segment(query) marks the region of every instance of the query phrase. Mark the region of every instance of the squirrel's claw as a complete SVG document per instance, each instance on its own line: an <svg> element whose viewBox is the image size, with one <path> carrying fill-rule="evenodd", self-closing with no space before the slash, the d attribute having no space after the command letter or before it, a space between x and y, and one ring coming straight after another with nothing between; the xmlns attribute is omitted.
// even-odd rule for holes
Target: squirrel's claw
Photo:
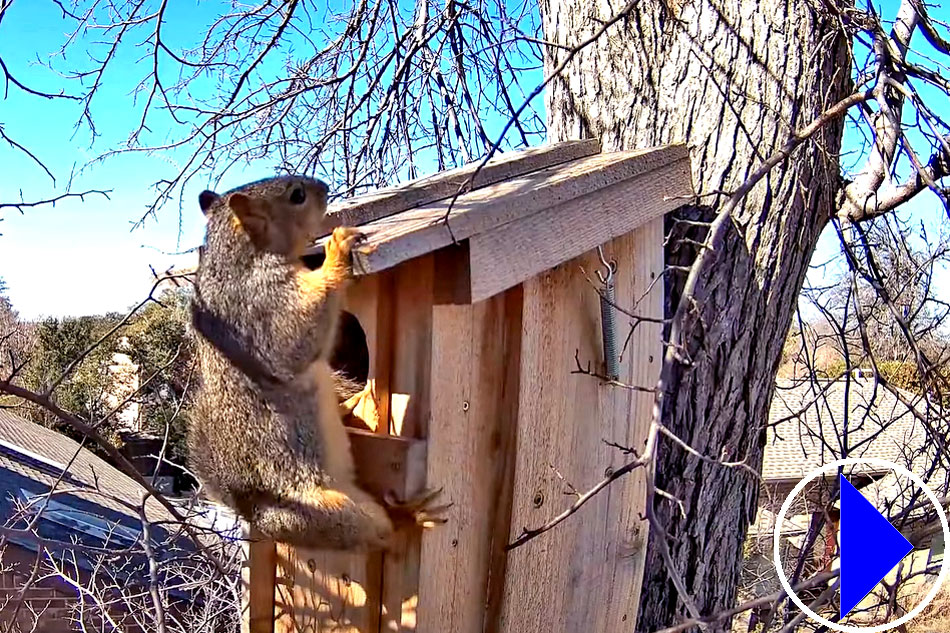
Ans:
<svg viewBox="0 0 950 633"><path fill-rule="evenodd" d="M446 523L448 519L444 515L453 504L432 505L433 501L441 495L443 488L425 490L419 494L407 500L400 500L389 490L384 496L384 502L394 523L405 526L410 525L427 529Z"/></svg>

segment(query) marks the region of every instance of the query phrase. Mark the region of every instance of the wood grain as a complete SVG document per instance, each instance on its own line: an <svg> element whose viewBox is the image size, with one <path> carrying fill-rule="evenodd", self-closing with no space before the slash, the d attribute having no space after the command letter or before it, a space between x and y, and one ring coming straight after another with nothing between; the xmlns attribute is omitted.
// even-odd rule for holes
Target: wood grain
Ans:
<svg viewBox="0 0 950 633"><path fill-rule="evenodd" d="M507 180L467 193L457 199L447 224L443 221L449 208L447 201L432 203L359 226L368 240L353 254L356 275L366 275L381 271L507 223L533 215L574 200L583 206L592 193L676 163L688 162L688 150L681 144L650 149L597 154ZM688 168L672 172L679 181L670 185L672 190L692 192ZM554 225L552 229L568 231L571 227Z"/></svg>
<svg viewBox="0 0 950 633"><path fill-rule="evenodd" d="M251 528L249 532L248 555L248 569L249 575L247 589L248 611L248 629L250 633L274 633L274 623L275 585L277 560L275 543L265 539L257 529Z"/></svg>
<svg viewBox="0 0 950 633"><path fill-rule="evenodd" d="M455 195L461 186L470 181L472 190L502 181L600 152L600 142L594 139L568 141L515 152L501 154L488 162L471 181L472 176L481 161L477 161L455 169L445 171L401 185L375 191L333 204L328 210L327 229L339 226L357 226L413 208Z"/></svg>
<svg viewBox="0 0 950 633"><path fill-rule="evenodd" d="M380 498L388 491L403 499L420 492L424 488L426 465L426 442L419 440L376 433L355 429L348 429L351 449L356 467L358 484L365 490Z"/></svg>
<svg viewBox="0 0 950 633"><path fill-rule="evenodd" d="M435 277L434 256L427 255L405 263L392 271L394 293L392 297L390 314L386 315L391 326L392 365L390 379L390 432L399 436L425 438L429 415L429 370L432 347L431 330Z"/></svg>
<svg viewBox="0 0 950 633"><path fill-rule="evenodd" d="M620 236L624 235L681 206L683 199L693 194L689 186L689 161L683 160L596 191L585 198L582 203L572 201L558 205L542 213L533 214L471 237L469 241L470 263L469 273L471 286L470 299L476 301L492 296L563 262Z"/></svg>
<svg viewBox="0 0 950 633"><path fill-rule="evenodd" d="M449 202L440 202L405 211L399 215L360 226L367 237L366 245L354 254L354 267L359 275L385 269L514 220L534 214L571 200L581 200L595 191L682 160L688 155L684 146L669 146L660 148L595 155L498 183L461 196L453 206L447 225L444 220L449 209Z"/></svg>
<svg viewBox="0 0 950 633"><path fill-rule="evenodd" d="M375 406L374 415L366 415L361 419L371 431L386 432L389 413L388 383L391 360L391 324L389 319L391 292L390 275L387 273L357 278L346 291L344 308L356 317L365 335L369 352L368 385L371 389Z"/></svg>
<svg viewBox="0 0 950 633"><path fill-rule="evenodd" d="M539 526L570 504L576 491L586 490L629 457L606 445L605 440L641 449L653 396L602 384L595 377L573 374L575 349L581 362L598 369L603 357L600 332L599 298L580 268L592 271L598 264L596 252L589 252L525 282L518 431L510 539L517 536L523 526ZM639 597L637 589L643 570L646 530L640 519L645 500L642 473L636 472L615 483L564 524L508 554L505 596L500 610L498 630L515 633L549 630L610 633L634 630ZM620 304L652 317L662 315L662 284L650 286L662 271L662 219L656 219L634 233L614 239L604 246L607 256L618 260L617 299ZM656 326L639 325L622 359L621 380L652 388L660 365L660 333ZM618 317L620 339L626 338L628 318Z"/></svg>
<svg viewBox="0 0 950 633"><path fill-rule="evenodd" d="M348 429L359 485L379 497L390 490L402 499L420 493L425 483L425 442L409 437L388 435L393 380L414 397L416 392L425 393L425 387L407 380L408 370L421 356L412 350L420 349L423 358L429 345L427 332L412 336L409 330L425 323L425 305L418 300L426 294L424 282L419 292L412 292L413 286L400 281L401 299L396 293L397 276L405 275L405 279L418 279L421 264L417 261L406 264L407 274L397 269L357 280L347 292L346 308L358 318L366 336L370 354L369 376L374 385L383 424L373 432ZM418 569L418 536L400 534L396 536L392 552L346 553L277 546L278 587L275 608L278 633L320 633L326 631L370 632L402 630L404 594L416 595ZM415 428L413 421L403 421L404 426ZM397 354L406 361L396 364Z"/></svg>
<svg viewBox="0 0 950 633"><path fill-rule="evenodd" d="M424 535L422 545L422 571L419 590L419 631L481 633L492 610L485 605L499 602L504 576L504 545L507 534L513 464L521 321L521 291L517 289L471 306L437 306L433 317L432 414L429 437L428 479L431 485L443 487L446 500L452 502L448 523Z"/></svg>
<svg viewBox="0 0 950 633"><path fill-rule="evenodd" d="M442 222L447 202L424 199L428 185L415 185L397 216L375 217L398 202L390 192L367 204L373 219L363 226L375 251L354 256L363 275L348 294L347 307L361 321L370 351L370 369L384 422L373 432L349 431L360 483L376 495L389 490L407 498L427 485L444 488L443 501L452 503L447 524L425 533L402 533L387 554L332 553L280 547L249 552L260 561L248 584L271 568L270 585L259 579L249 601L254 633L278 632L307 631L439 631L524 633L547 630L607 633L635 630L647 530L640 520L645 497L643 473L635 472L614 484L563 525L510 554L503 547L526 526L538 526L569 504L574 493L591 485L629 458L602 441L641 448L649 420L653 395L601 384L593 377L572 374L575 353L598 370L602 359L599 299L588 278L599 265L594 248L600 243L618 263L617 302L640 314L661 317L663 252L662 215L692 195L687 152L681 145L641 151L591 155L521 174L490 172L502 179L460 196L450 223L457 245ZM647 387L655 385L661 354L659 325L640 325L633 333L622 360L620 381ZM618 315L618 339L625 340L629 319ZM269 594L270 622L261 612Z"/></svg>
<svg viewBox="0 0 950 633"><path fill-rule="evenodd" d="M645 515L646 492L646 477L644 471L637 471L620 480L610 492L610 544L607 557L615 560L604 617L604 630L609 632L635 630L646 555L648 523L640 518ZM663 279L664 261L664 219L658 218L616 243L626 253L617 258L627 266L633 277L619 287L617 298L619 305L632 307L634 313L658 317L664 313ZM624 355L622 367L629 372L629 384L650 387L657 385L662 351L662 325L641 323L633 332ZM611 393L605 408L612 417L614 438L626 437L625 445L643 450L653 413L654 394L630 392L628 401ZM617 315L619 337L626 337L631 326L628 317ZM611 452L610 467L616 468L625 463L630 457Z"/></svg>
<svg viewBox="0 0 950 633"><path fill-rule="evenodd" d="M405 538L399 537L394 554L333 552L300 548L279 544L276 551L277 597L272 599L276 633L292 633L332 631L347 631L363 633L379 631L385 613L384 602L387 595L383 569L394 564L390 559L404 547ZM373 494L381 496L389 490L403 498L416 494L423 488L425 477L425 442L353 429L348 429L359 485ZM396 580L403 571L401 566L389 575Z"/></svg>
<svg viewBox="0 0 950 633"><path fill-rule="evenodd" d="M435 271L433 255L426 255L403 264L389 271L391 296L387 303L389 311L385 316L390 326L389 420L388 431L406 441L410 438L424 438L428 435L430 408L430 367L432 348L432 328ZM401 533L383 559L382 602L382 626L387 631L415 631L420 571L420 535L417 531ZM407 486L407 496L420 493L426 481L425 462L407 476L413 477L411 486Z"/></svg>
<svg viewBox="0 0 950 633"><path fill-rule="evenodd" d="M333 632L364 633L380 631L382 553L358 554L308 549L279 545L277 558L279 574L277 600L271 604L277 615L277 633L314 633Z"/></svg>

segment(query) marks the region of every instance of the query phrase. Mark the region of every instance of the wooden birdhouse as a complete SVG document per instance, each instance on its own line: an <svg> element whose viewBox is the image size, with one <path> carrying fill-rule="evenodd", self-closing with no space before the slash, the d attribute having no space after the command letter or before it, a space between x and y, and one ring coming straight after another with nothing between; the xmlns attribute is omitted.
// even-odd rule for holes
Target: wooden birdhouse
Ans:
<svg viewBox="0 0 950 633"><path fill-rule="evenodd" d="M634 631L646 544L644 475L638 471L618 480L556 528L514 550L505 549L524 529L541 526L572 504L575 498L631 458L613 445L642 449L651 417L653 394L631 387L654 387L662 358L660 320L663 314L663 216L692 197L688 151L681 146L607 153L591 140L564 143L500 156L479 170L467 192L451 200L476 169L472 165L342 202L331 208L332 224L362 227L372 251L353 255L358 277L347 294L340 360L352 377L367 386L350 419L353 451L362 485L371 492L408 496L427 488L443 488L440 501L451 503L445 524L421 533L402 533L392 552L363 554L323 552L257 542L250 546L245 624L251 632L412 631L451 633L570 631L616 633ZM316 246L309 256L319 266L322 248Z"/></svg>

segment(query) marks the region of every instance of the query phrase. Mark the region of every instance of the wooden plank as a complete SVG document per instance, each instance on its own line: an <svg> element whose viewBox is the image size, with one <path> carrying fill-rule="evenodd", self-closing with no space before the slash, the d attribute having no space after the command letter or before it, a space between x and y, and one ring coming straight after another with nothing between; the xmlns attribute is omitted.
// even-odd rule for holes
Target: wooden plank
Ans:
<svg viewBox="0 0 950 633"><path fill-rule="evenodd" d="M607 607L591 605L592 609L602 608L603 631L617 633L635 630L646 551L648 523L640 518L645 515L646 492L645 472L641 469L612 484L609 494L607 559L616 563L609 569ZM619 305L631 308L631 312L657 317L663 316L664 220L661 216L632 234L614 241L605 254L618 260L619 273L616 298ZM612 412L610 432L619 444L642 449L648 432L654 405L653 393L628 392L622 396L616 388L600 391L603 399L602 410ZM658 379L663 350L661 325L657 323L640 323L633 332L622 360L622 372L629 376L629 384L653 388ZM631 324L628 317L617 314L618 337L624 339L630 331ZM628 461L629 457L612 450L609 457L610 467L615 469Z"/></svg>
<svg viewBox="0 0 950 633"><path fill-rule="evenodd" d="M354 266L358 274L366 274L391 267L398 263L427 253L514 220L534 214L571 200L583 199L595 191L685 159L689 154L684 146L669 146L655 149L599 154L502 182L461 196L452 208L448 224L444 221L449 208L448 200L401 213L398 217L386 218L360 227L367 236L367 243L354 254Z"/></svg>
<svg viewBox="0 0 950 633"><path fill-rule="evenodd" d="M421 564L426 571L420 578L419 610L417 617L417 630L425 633L455 630L458 625L456 591L457 548L462 531L458 514L473 496L465 484L471 477L459 477L458 473L470 465L467 452L460 448L465 445L467 421L465 408L471 401L470 373L475 369L472 362L476 349L473 332L472 306L435 307L433 321L433 355L431 367L433 422L428 440L432 449L427 468L433 485L442 487L445 499L453 504L447 515L448 522L435 533L423 535ZM464 462L456 463L460 453L465 453Z"/></svg>
<svg viewBox="0 0 950 633"><path fill-rule="evenodd" d="M599 264L593 251L524 282L523 337L514 490L509 539L517 537L524 526L538 527L570 504L577 491L583 492L628 458L602 440L640 448L649 422L652 395L605 385L591 376L573 374L576 352L582 364L598 367L602 358L599 299L581 268L592 272ZM640 519L645 501L642 472L635 472L610 487L562 525L508 554L506 588L498 628L506 633L525 633L543 630L608 633L634 630L647 533ZM651 285L662 270L662 218L656 219L634 233L617 238L605 245L606 254L618 261L617 301L640 314L656 317L662 315L662 284ZM622 359L620 381L652 388L660 365L660 333L658 327L639 325ZM618 339L625 339L628 320L620 317ZM646 297L634 308L641 294Z"/></svg>
<svg viewBox="0 0 950 633"><path fill-rule="evenodd" d="M392 362L393 309L392 304L394 292L392 270L378 274L357 278L346 291L344 308L356 316L366 336L369 353L368 383L372 391L379 420L364 420L371 431L387 434L389 423L390 387L389 386Z"/></svg>
<svg viewBox="0 0 950 633"><path fill-rule="evenodd" d="M391 329L390 414L389 432L404 438L426 438L429 429L430 367L432 348L431 332L433 312L435 269L434 256L430 255L407 262L391 271L392 295L388 317ZM399 534L383 560L382 625L387 631L414 631L420 573L420 533ZM420 493L425 483L425 465L417 472L416 489L407 489L409 494Z"/></svg>
<svg viewBox="0 0 950 633"><path fill-rule="evenodd" d="M249 540L249 525L242 521L242 533L248 537L242 540L241 545L241 553L242 557L240 569L241 577L241 596L240 633L250 633L250 616L251 588L251 569L250 565L251 555L251 541Z"/></svg>
<svg viewBox="0 0 950 633"><path fill-rule="evenodd" d="M357 226L413 208L455 195L463 184L469 181L481 161L477 161L458 168L445 171L401 185L372 192L335 203L329 207L327 220L329 228L340 226ZM471 182L471 189L475 189L600 152L600 143L596 138L563 142L499 155L488 162Z"/></svg>
<svg viewBox="0 0 950 633"><path fill-rule="evenodd" d="M686 146L673 145L656 148L594 155L482 188L459 197L452 209L448 225L444 220L449 207L448 201L438 202L402 212L396 217L385 218L360 226L368 239L354 254L354 267L357 275L366 275L383 270L507 223L576 199L581 204L593 192L689 158ZM688 169L682 172L682 187L691 187ZM322 248L322 242L315 249Z"/></svg>
<svg viewBox="0 0 950 633"><path fill-rule="evenodd" d="M250 633L274 633L274 616L276 568L277 563L276 552L276 545L273 541L267 540L255 529L251 528L249 535L248 556L248 570L249 574L247 594L248 598L248 628Z"/></svg>
<svg viewBox="0 0 950 633"><path fill-rule="evenodd" d="M355 429L347 429L351 445L351 450L356 467L358 483L363 489L380 498L389 490L400 498L406 498L422 490L425 483L426 461L426 442L419 440L376 433Z"/></svg>
<svg viewBox="0 0 950 633"><path fill-rule="evenodd" d="M431 332L435 277L434 257L430 255L407 262L392 271L394 293L392 299L392 308L388 316L391 325L392 365L390 379L390 432L400 436L421 438L426 436L429 414L429 371L432 345Z"/></svg>
<svg viewBox="0 0 950 633"><path fill-rule="evenodd" d="M452 207L448 225L444 222L450 200L406 211L398 216L370 223L361 227L368 239L365 248L355 254L354 262L360 271L376 270L393 258L401 262L406 256L413 257L517 219L546 210L558 204L577 199L581 201L592 192L686 159L689 154L684 146L668 146L660 148L599 154L498 183L461 196Z"/></svg>
<svg viewBox="0 0 950 633"><path fill-rule="evenodd" d="M277 601L271 605L277 613L277 633L321 633L325 632L376 633L380 628L381 553L360 554L291 547L280 544L278 548L278 568L280 572Z"/></svg>
<svg viewBox="0 0 950 633"><path fill-rule="evenodd" d="M403 601L392 599L406 592L417 594L418 558L418 538L397 534L393 550L384 556L378 553L362 555L280 547L281 579L276 611L278 631L378 631L385 616L390 631L389 620L404 621L406 617ZM425 328L425 308L426 284L418 285L419 264L413 263L400 282L400 302L395 299L397 270L358 280L347 293L346 308L355 314L363 327L370 350L370 379L375 384L381 412L388 415L395 349L393 343L397 309L403 316L401 334L411 334L401 340L399 354L405 361L400 366L401 384L414 399L417 393L426 394L426 385L413 382L418 371L409 371L427 352L429 343ZM348 429L360 484L369 491L380 496L390 490L400 497L409 497L423 490L425 477L425 444L421 441L386 435L388 425L382 425L377 434ZM398 424L408 429L418 426L403 419L413 419L404 406ZM414 335L409 332L421 325L422 329ZM396 605L384 604L384 596ZM421 363L423 374L428 364Z"/></svg>
<svg viewBox="0 0 950 633"><path fill-rule="evenodd" d="M340 631L365 633L386 630L399 630L390 623L406 620L405 597L418 594L418 536L399 534L390 553L356 553L334 552L280 546L277 553L279 576L277 601L272 600L272 614L276 611L277 633ZM407 272L390 271L357 281L347 293L346 308L356 315L366 335L370 354L370 378L376 387L381 412L387 421L391 404L391 384L393 380L414 399L417 392L427 394L425 385L414 384L412 363L424 361L430 343L425 325L425 298L428 292L431 313L431 271L425 283L425 258L406 266ZM389 490L404 499L423 490L425 482L425 442L415 439L387 435L389 424L383 424L374 432L348 429L358 480L363 488L379 497ZM413 409L401 424L408 429L416 428ZM423 362L420 371L427 374L427 363ZM414 336L410 329L422 329Z"/></svg>
<svg viewBox="0 0 950 633"><path fill-rule="evenodd" d="M547 211L516 220L469 238L471 301L477 301L492 296L560 263L634 230L682 205L685 198L692 195L689 177L690 161L682 160L591 193L581 204L572 201L558 205Z"/></svg>
<svg viewBox="0 0 950 633"><path fill-rule="evenodd" d="M334 552L278 545L277 552L278 587L271 613L276 612L275 633L294 633L332 631L346 631L364 633L379 631L384 611L384 554L379 552L365 553ZM370 493L381 496L390 490L400 497L416 494L423 488L425 475L425 442L353 429L348 429L359 484Z"/></svg>
<svg viewBox="0 0 950 633"><path fill-rule="evenodd" d="M383 557L382 575L383 573L382 588L380 630L394 633L416 631L419 572L419 538L417 534L402 533L397 533L393 544Z"/></svg>
<svg viewBox="0 0 950 633"><path fill-rule="evenodd" d="M508 554L506 550L511 522L514 476L516 464L518 409L519 405L523 306L523 290L520 286L504 292L505 308L504 349L501 355L501 363L505 370L497 414L499 425L491 440L496 452L489 459L494 466L489 497L493 514L490 528L489 559L483 631L491 633L499 630L499 620L507 584L506 568ZM492 369L486 362L483 366L482 380L489 379Z"/></svg>
<svg viewBox="0 0 950 633"><path fill-rule="evenodd" d="M375 356L374 369L375 373L374 384L380 422L376 432L385 434L389 433L391 413L391 387L392 369L394 361L394 325L392 316L396 290L393 271L385 271L375 276L378 280L376 311L377 334L375 351L371 351L371 357Z"/></svg>
<svg viewBox="0 0 950 633"><path fill-rule="evenodd" d="M471 298L471 281L469 271L470 262L469 241L465 240L440 249L433 254L435 260L434 265L437 272L434 283L434 300L437 305L451 304L460 305L472 303Z"/></svg>
<svg viewBox="0 0 950 633"><path fill-rule="evenodd" d="M489 630L504 584L504 544L507 538L516 409L521 323L521 292L517 289L472 306L440 306L435 309L433 324L432 395L432 423L429 430L428 477L431 485L444 487L445 500L452 502L447 524L424 535L422 545L422 570L419 589L418 631L476 633Z"/></svg>
<svg viewBox="0 0 950 633"><path fill-rule="evenodd" d="M297 629L295 618L296 580L296 565L298 560L296 548L279 542L276 546L276 593L274 603L274 633L296 633Z"/></svg>
<svg viewBox="0 0 950 633"><path fill-rule="evenodd" d="M369 352L368 385L371 389L375 403L375 411L367 411L364 406L354 413L360 416L360 420L372 431L384 432L388 415L388 382L389 360L388 356L390 329L387 305L390 296L387 283L388 275L381 274L365 277L358 277L346 291L343 308L356 316L365 335Z"/></svg>
<svg viewBox="0 0 950 633"><path fill-rule="evenodd" d="M512 511L512 538L516 537L521 527L540 525L563 505L565 486L553 468L565 474L574 485L581 487L590 479L578 480L572 452L574 419L569 405L575 396L567 356L575 346L589 359L595 351L593 313L578 302L571 286L570 262L524 283L523 334L519 404L518 438ZM499 630L506 633L566 629L559 621L566 611L563 588L567 586L571 546L578 542L581 528L594 522L602 500L595 498L587 516L579 517L518 550L508 553L507 590L500 615ZM578 332L582 315L592 324L588 332ZM596 421L600 413L592 407L589 420ZM588 422L588 435L595 436L598 429ZM579 452L590 458L590 448L581 445Z"/></svg>

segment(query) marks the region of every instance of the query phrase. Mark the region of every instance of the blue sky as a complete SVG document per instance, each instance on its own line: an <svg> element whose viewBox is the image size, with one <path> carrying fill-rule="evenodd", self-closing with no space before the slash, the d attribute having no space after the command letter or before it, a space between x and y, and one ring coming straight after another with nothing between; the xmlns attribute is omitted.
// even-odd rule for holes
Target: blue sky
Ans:
<svg viewBox="0 0 950 633"><path fill-rule="evenodd" d="M152 60L139 60L140 50L125 46L103 77L100 94L93 103L92 117L96 127L95 139L86 125L77 125L83 111L74 101L48 100L13 89L4 101L0 122L9 136L35 153L57 178L55 184L41 168L4 143L0 143L0 201L27 200L52 198L63 191L72 174L71 191L110 190L107 197L92 194L83 200L73 198L19 213L13 209L0 210L0 275L7 284L9 297L23 318L91 314L124 310L144 297L152 282L151 267L160 272L171 266L188 266L197 260L191 250L203 240L204 222L196 201L201 190L212 186L205 174L190 180L179 200L173 200L133 231L154 197L153 183L163 177L173 177L189 153L172 151L159 154L128 153L90 164L98 156L121 145L138 122L141 108L134 109L132 91ZM59 49L71 27L51 1L16 2L3 20L0 54L17 77L31 88L52 92L71 88L35 59L45 59ZM172 46L196 46L207 24L231 8L230 0L175 0L163 30L165 42ZM213 188L223 191L245 182L274 175L276 158L245 163L226 174ZM100 57L106 52L98 33L86 37L67 60L70 68L88 67L88 59L76 56L77 50ZM146 143L159 144L168 137L159 131L145 138ZM152 130L166 129L169 121L149 120Z"/></svg>
<svg viewBox="0 0 950 633"><path fill-rule="evenodd" d="M131 225L142 216L150 199L150 188L155 179L174 171L176 155L126 154L82 169L97 154L122 142L135 123L135 114L129 107L130 93L141 70L130 46L105 79L93 114L99 136L93 141L87 128L75 126L81 112L73 102L46 100L12 89L3 104L1 123L6 133L35 152L50 168L57 178L56 186L43 171L4 144L0 148L0 200L18 199L21 189L26 200L58 194L75 169L72 190L111 189L110 199L92 196L83 201L72 199L19 213L12 209L3 210L0 230L0 275L7 283L10 298L23 317L89 314L124 309L143 297L151 283L150 265L157 270L193 263L193 255L174 254L201 243L204 224L195 200L208 181L199 176L186 187L181 215L177 204L166 205L158 216L132 232ZM56 90L61 83L56 76L32 61L55 52L68 28L53 2L33 0L15 3L3 21L0 53L12 71L34 88ZM179 0L165 32L171 37L198 33L227 2ZM272 161L258 161L229 172L218 186L219 190L274 173ZM914 201L910 215L929 224L939 222L942 211L933 196ZM834 237L824 236L818 258L829 256L838 248ZM99 55L103 50L90 37L83 44ZM942 10L934 17L947 18L950 11ZM541 77L526 79L529 88ZM896 3L887 0L883 14ZM71 62L83 64L84 59L71 58ZM192 44L186 39L172 44Z"/></svg>
<svg viewBox="0 0 950 633"><path fill-rule="evenodd" d="M75 126L82 111L73 102L43 99L12 89L3 105L2 123L7 134L36 153L57 177L57 187L40 168L6 146L0 148L0 200L19 199L19 189L27 200L57 195L76 168L72 190L112 189L108 199L93 195L84 200L68 199L51 206L26 210L22 215L11 209L3 210L0 234L0 276L7 282L9 296L23 317L90 314L124 309L144 296L151 283L150 265L158 269L189 264L193 255L169 255L195 246L203 239L203 218L194 200L207 183L198 178L185 190L185 206L180 217L175 203L133 232L130 226L144 214L153 182L171 170L175 156L125 155L82 169L93 158L124 139L137 120L127 106L136 71L134 58L121 59L103 79L103 94L94 105L93 115L100 135L93 144L88 128ZM53 74L30 60L56 51L68 26L52 2L16 2L3 22L0 52L10 69L20 69L20 78L31 87L53 91L61 84ZM224 179L225 188L273 174L272 165L262 161ZM199 23L207 22L211 13L195 9L187 16ZM169 33L195 31L194 26L183 29L168 29Z"/></svg>
<svg viewBox="0 0 950 633"><path fill-rule="evenodd" d="M142 52L127 45L103 79L103 86L92 113L99 135L93 140L86 125L76 126L82 112L73 101L47 100L12 89L4 102L0 122L9 136L38 155L58 179L56 186L38 166L0 142L0 200L38 199L56 196L75 169L71 190L110 189L109 198L90 196L84 201L68 199L51 206L26 210L22 215L11 209L0 210L0 276L6 281L10 299L23 318L98 313L124 309L141 299L151 284L150 266L157 270L194 263L194 254L175 254L196 247L203 239L204 223L195 201L199 192L210 185L206 176L195 177L185 188L180 209L177 201L164 206L156 218L150 218L141 228L130 230L151 201L152 183L162 177L172 177L187 154L172 152L159 155L125 154L87 166L99 154L120 145L136 125L138 113L130 107L133 87L151 61L135 59ZM52 2L35 0L15 3L3 20L0 54L17 76L34 89L56 91L64 82L34 60L45 59L59 49L70 26ZM178 0L171 4L163 31L169 45L195 46L211 21L232 7L230 0ZM251 162L230 171L214 188L221 190L274 174L276 159ZM80 40L68 61L69 67L84 67L88 61L77 50L100 57L106 52L97 33ZM164 122L151 119L151 143L162 142ZM542 78L537 72L523 78L529 89ZM488 121L492 129L499 129L504 122ZM319 18L312 22L326 29ZM414 3L406 3L410 14Z"/></svg>

